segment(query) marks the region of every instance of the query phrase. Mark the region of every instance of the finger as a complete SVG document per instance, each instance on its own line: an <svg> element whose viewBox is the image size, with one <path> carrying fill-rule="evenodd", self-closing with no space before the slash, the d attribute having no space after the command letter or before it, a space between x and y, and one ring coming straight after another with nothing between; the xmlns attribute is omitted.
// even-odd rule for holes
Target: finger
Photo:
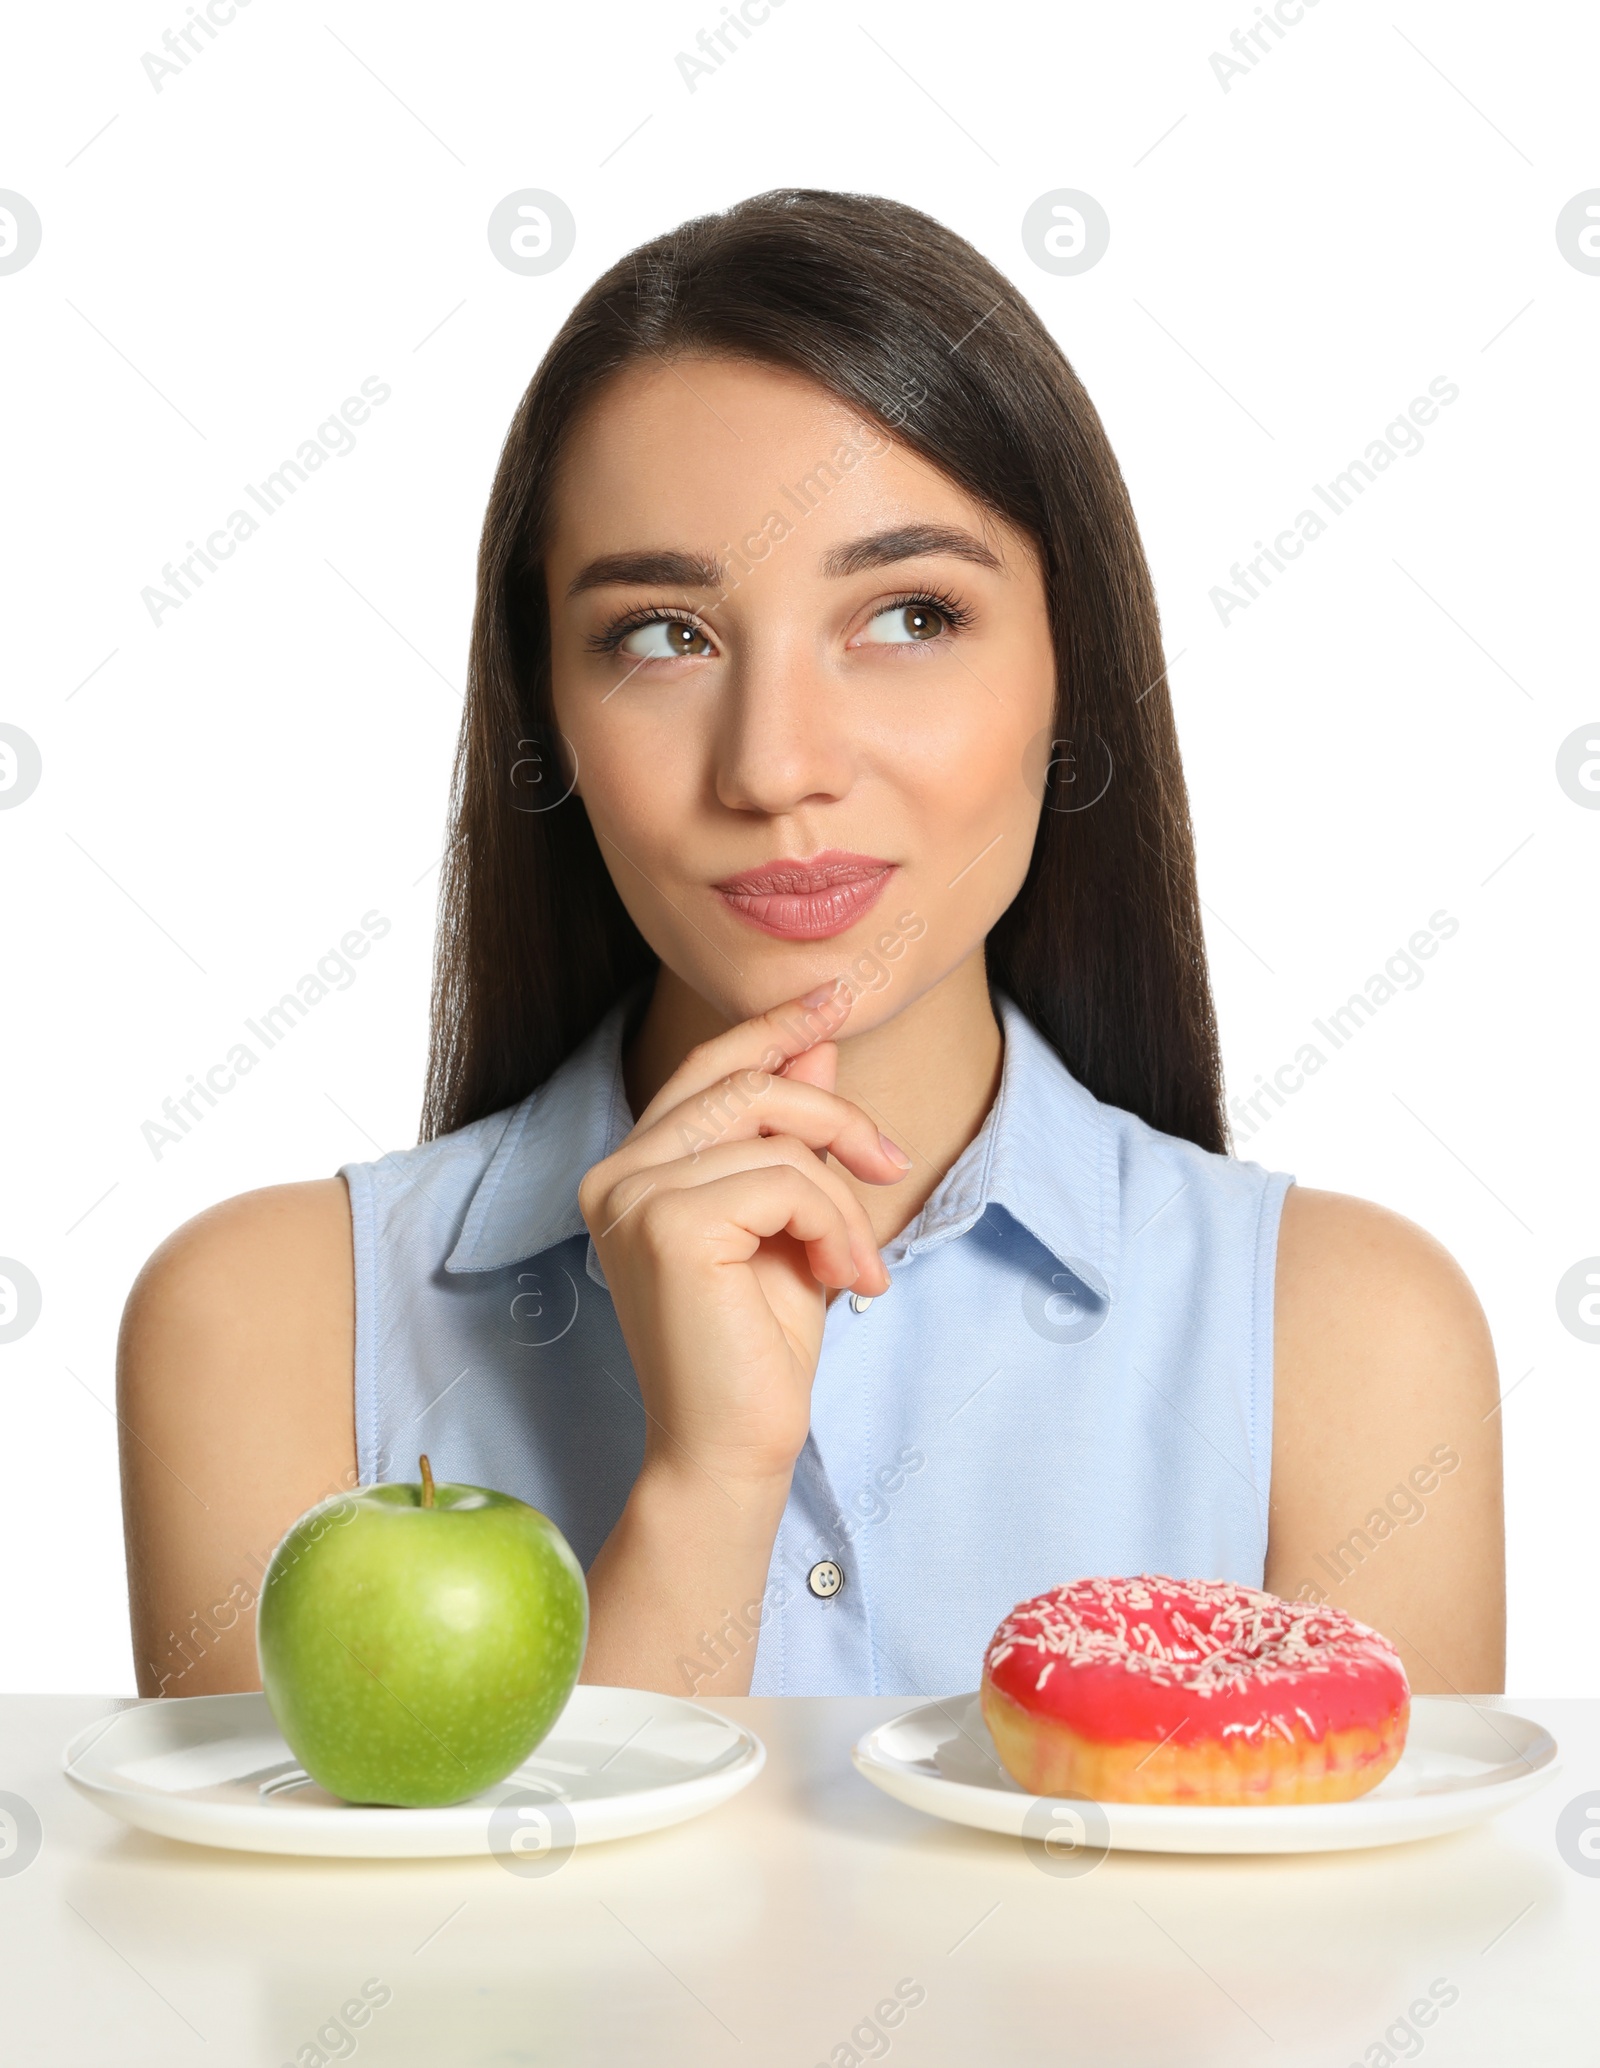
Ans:
<svg viewBox="0 0 1600 2068"><path fill-rule="evenodd" d="M855 1275L845 1282L831 1277L823 1281L831 1284L848 1283L870 1296L889 1290L890 1279L862 1202L839 1173L820 1162L808 1144L798 1138L778 1135L718 1146L692 1159L682 1159L661 1169L656 1182L659 1190L703 1194L712 1186L743 1172L786 1165L822 1189L839 1210L846 1230Z"/></svg>
<svg viewBox="0 0 1600 2068"><path fill-rule="evenodd" d="M830 1040L819 1040L816 1044L785 1064L781 1073L788 1081L804 1083L829 1091L836 1089L838 1051L837 1044Z"/></svg>
<svg viewBox="0 0 1600 2068"><path fill-rule="evenodd" d="M788 1076L742 1071L664 1113L653 1125L637 1127L615 1159L625 1169L653 1167L700 1155L720 1143L756 1140L763 1135L794 1134L820 1155L832 1154L859 1179L880 1185L900 1182L911 1167L911 1158L891 1142L861 1108L838 1094Z"/></svg>
<svg viewBox="0 0 1600 2068"><path fill-rule="evenodd" d="M821 1040L832 1038L843 1024L855 999L850 987L840 979L738 1024L692 1049L638 1117L640 1127L656 1120L660 1114L738 1071L759 1070L773 1074Z"/></svg>
<svg viewBox="0 0 1600 2068"><path fill-rule="evenodd" d="M804 1174L785 1161L726 1175L704 1185L667 1195L655 1211L658 1220L677 1224L680 1233L687 1217L701 1246L726 1263L748 1262L755 1257L762 1241L786 1234L804 1249L811 1274L821 1285L841 1290L856 1285L860 1277L843 1213L811 1175Z"/></svg>
<svg viewBox="0 0 1600 2068"><path fill-rule="evenodd" d="M782 1074L791 1082L806 1083L831 1092L836 1088L838 1048L834 1041L820 1041L785 1064ZM815 1153L825 1161L827 1152L819 1149Z"/></svg>

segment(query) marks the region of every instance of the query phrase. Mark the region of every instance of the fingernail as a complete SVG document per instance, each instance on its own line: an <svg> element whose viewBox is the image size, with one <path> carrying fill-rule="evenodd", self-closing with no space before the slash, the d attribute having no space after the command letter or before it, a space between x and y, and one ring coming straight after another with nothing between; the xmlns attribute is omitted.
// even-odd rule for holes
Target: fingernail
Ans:
<svg viewBox="0 0 1600 2068"><path fill-rule="evenodd" d="M830 1000L838 990L843 979L836 977L806 994L799 1001L804 1008L817 1008Z"/></svg>
<svg viewBox="0 0 1600 2068"><path fill-rule="evenodd" d="M884 1154L904 1171L909 1171L912 1166L912 1159L888 1137L880 1130L879 1135L880 1146Z"/></svg>

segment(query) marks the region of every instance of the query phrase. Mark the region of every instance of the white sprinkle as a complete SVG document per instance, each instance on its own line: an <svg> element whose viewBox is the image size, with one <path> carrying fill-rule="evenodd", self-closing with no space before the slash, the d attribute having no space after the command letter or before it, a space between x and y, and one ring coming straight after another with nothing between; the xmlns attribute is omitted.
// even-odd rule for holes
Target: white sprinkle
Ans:
<svg viewBox="0 0 1600 2068"><path fill-rule="evenodd" d="M1046 1656L1036 1686L1041 1689L1058 1660L1071 1667L1116 1664L1158 1686L1181 1687L1203 1699L1313 1675L1350 1674L1382 1661L1404 1679L1398 1654L1386 1639L1336 1608L1302 1601L1288 1602L1261 1591L1218 1581L1178 1581L1154 1574L1124 1579L1090 1578L1067 1584L1015 1607L996 1632L985 1662L992 1671L1019 1648Z"/></svg>

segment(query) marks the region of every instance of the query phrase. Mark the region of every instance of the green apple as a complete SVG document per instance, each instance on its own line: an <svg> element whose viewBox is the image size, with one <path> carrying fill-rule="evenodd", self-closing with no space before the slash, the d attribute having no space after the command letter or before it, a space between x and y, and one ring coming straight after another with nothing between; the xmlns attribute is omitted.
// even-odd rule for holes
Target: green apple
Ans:
<svg viewBox="0 0 1600 2068"><path fill-rule="evenodd" d="M328 1499L301 1516L278 1545L263 1582L257 1621L258 1654L267 1702L288 1745L312 1779L352 1803L422 1806L460 1802L505 1777L542 1741L572 1693L587 1643L588 1604L584 1573L562 1534L545 1515L507 1494L468 1485L435 1484L424 1456L420 1484L384 1483Z"/></svg>

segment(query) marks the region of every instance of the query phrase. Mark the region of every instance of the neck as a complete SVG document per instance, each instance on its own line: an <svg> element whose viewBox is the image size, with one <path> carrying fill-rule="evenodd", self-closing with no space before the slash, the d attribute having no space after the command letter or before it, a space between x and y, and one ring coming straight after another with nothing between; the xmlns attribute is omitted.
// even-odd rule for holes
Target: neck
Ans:
<svg viewBox="0 0 1600 2068"><path fill-rule="evenodd" d="M857 1104L914 1159L908 1177L891 1187L860 1184L838 1166L839 1174L859 1192L880 1245L910 1222L981 1127L998 1089L1004 1049L990 997L981 947L935 985L895 1015L857 1036L844 1031L838 1041L837 1091ZM624 1056L624 1079L632 1113L640 1113L694 1045L724 1030L731 1023L664 965L642 1021Z"/></svg>

